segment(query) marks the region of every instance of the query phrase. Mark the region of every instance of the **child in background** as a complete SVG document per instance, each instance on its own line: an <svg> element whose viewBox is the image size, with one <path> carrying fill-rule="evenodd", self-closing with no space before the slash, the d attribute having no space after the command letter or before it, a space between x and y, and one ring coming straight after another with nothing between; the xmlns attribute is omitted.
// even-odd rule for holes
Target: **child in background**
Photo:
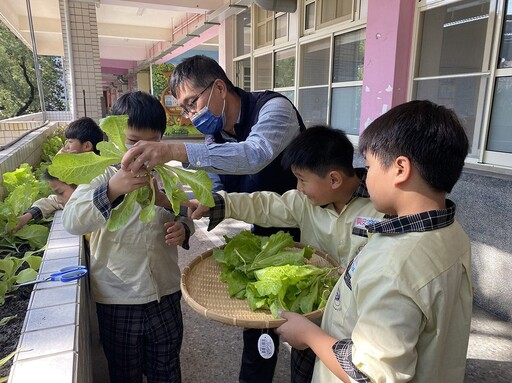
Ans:
<svg viewBox="0 0 512 383"><path fill-rule="evenodd" d="M66 141L64 146L58 153L79 153L91 151L99 155L96 145L100 142L104 140L104 136L103 132L97 124L90 117L82 117L70 123L65 131L65 135Z"/></svg>
<svg viewBox="0 0 512 383"><path fill-rule="evenodd" d="M300 229L302 243L311 245L337 259L343 267L362 249L368 239L361 222L380 221L384 215L376 211L369 198L365 183L366 175L365 169L353 169L353 146L343 131L321 126L309 128L297 136L284 151L282 162L283 168L290 168L297 179L297 188L286 192L282 195L273 192L235 193L218 192L214 194L215 207L209 209L194 200L190 202L195 207L190 209L191 217L197 219L209 213L210 217L209 231L225 218L232 218L266 227L296 227ZM301 352L294 349L292 353L292 382L310 382L312 374L315 355L311 351Z"/></svg>
<svg viewBox="0 0 512 383"><path fill-rule="evenodd" d="M378 223L366 225L370 238L367 245L350 263L329 297L320 328L302 316L286 311L281 316L288 320L276 330L294 348L310 347L317 356L313 379L315 383L346 382L421 382L452 383L463 382L472 308L470 240L455 219L455 204L446 198L460 176L468 150L468 141L463 128L454 112L428 101L412 101L393 108L370 124L360 137L359 150L365 155L368 172L367 185L370 196L377 210L398 217Z"/></svg>
<svg viewBox="0 0 512 383"><path fill-rule="evenodd" d="M50 188L54 194L53 194L47 198L43 198L36 201L31 208L32 213L25 213L35 217L42 217L42 212L46 212L46 216L51 214L58 210L62 210L77 186L78 185L64 183L57 178L50 175L47 169L43 174L43 178L48 182Z"/></svg>
<svg viewBox="0 0 512 383"><path fill-rule="evenodd" d="M99 126L91 118L83 117L71 122L65 130L66 143L59 153L79 153L91 151L98 153L96 146L99 142L103 141L103 133ZM64 204L60 204L58 195L52 195L38 200L22 215L18 217L17 225L12 229L15 233L32 220L37 221L43 218L46 218L57 210L63 209ZM43 177L46 179L57 179L49 175Z"/></svg>
<svg viewBox="0 0 512 383"><path fill-rule="evenodd" d="M63 225L70 233L78 235L91 232L90 245L90 267L89 271L93 298L96 304L100 336L108 363L111 383L141 382L144 374L149 382L181 382L181 375L179 355L183 336L183 326L181 309L180 272L177 260L177 244L188 250L188 239L194 227L189 219L175 218L169 201L162 191L156 190L156 213L152 222L145 224L139 220L140 205L136 204L127 224L116 232L107 230L107 222L114 208L122 202L126 194L153 181L145 168L136 173L109 166L104 174L93 179L90 184L79 185L64 209L63 216ZM166 115L161 103L154 97L144 92L124 93L112 107L112 113L118 115L125 114L129 116L125 143L130 146L140 140L159 141L166 129ZM165 241L166 229L172 240Z"/></svg>

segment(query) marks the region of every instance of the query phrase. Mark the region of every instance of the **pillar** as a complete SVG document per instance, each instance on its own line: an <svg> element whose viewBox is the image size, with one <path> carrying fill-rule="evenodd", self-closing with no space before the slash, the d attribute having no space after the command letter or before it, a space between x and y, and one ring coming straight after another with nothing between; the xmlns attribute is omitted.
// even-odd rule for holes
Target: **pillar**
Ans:
<svg viewBox="0 0 512 383"><path fill-rule="evenodd" d="M91 117L97 122L101 116L101 104L102 90L98 32L96 14L96 7L94 1L84 0L59 0L64 48L64 68L69 101L73 119L85 116Z"/></svg>
<svg viewBox="0 0 512 383"><path fill-rule="evenodd" d="M368 7L365 50L360 132L375 119L394 106L407 101L408 86L411 57L414 20L416 1L408 0L368 0Z"/></svg>

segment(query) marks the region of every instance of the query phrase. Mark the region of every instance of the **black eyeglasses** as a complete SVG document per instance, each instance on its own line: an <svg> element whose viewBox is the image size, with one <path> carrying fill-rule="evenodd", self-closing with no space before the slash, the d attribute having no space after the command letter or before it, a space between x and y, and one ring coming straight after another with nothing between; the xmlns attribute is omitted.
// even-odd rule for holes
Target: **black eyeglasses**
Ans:
<svg viewBox="0 0 512 383"><path fill-rule="evenodd" d="M201 97L203 93L213 85L216 80L214 80L205 88L191 101L185 106L182 106L182 113L181 111L182 116L187 117L191 115L193 110L195 111L197 100Z"/></svg>

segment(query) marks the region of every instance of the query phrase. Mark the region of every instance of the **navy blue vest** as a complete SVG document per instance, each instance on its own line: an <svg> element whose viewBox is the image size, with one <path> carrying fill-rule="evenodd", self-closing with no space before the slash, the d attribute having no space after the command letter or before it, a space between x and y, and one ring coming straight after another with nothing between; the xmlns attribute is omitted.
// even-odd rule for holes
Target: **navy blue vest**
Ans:
<svg viewBox="0 0 512 383"><path fill-rule="evenodd" d="M243 175L235 175L219 174L220 178L224 186L224 190L228 192L245 192L250 193L256 191L272 191L281 194L296 187L297 181L290 169L284 170L281 165L282 152L272 162L259 172L255 174ZM236 140L239 142L245 141L249 135L253 126L257 123L260 110L264 104L274 97L286 97L281 94L272 91L258 92L246 92L236 87L236 93L241 97L241 113L240 122L235 125ZM268 228L263 228L256 226L253 231L255 234L267 236L280 230L288 231L293 235L295 240L299 242L298 229ZM292 105L297 114L301 132L306 129L298 110ZM220 133L214 136L214 141L218 143L222 143L226 142Z"/></svg>

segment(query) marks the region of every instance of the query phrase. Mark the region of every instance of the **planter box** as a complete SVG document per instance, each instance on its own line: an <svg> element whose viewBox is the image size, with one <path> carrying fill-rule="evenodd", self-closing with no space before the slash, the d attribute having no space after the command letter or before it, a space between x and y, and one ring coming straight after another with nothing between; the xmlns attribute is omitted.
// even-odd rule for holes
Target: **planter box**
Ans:
<svg viewBox="0 0 512 383"><path fill-rule="evenodd" d="M18 346L21 351L15 356L8 383L22 383L40 381L44 382L65 383L75 382L79 383L92 382L91 346L89 289L87 277L71 282L45 282L36 284L33 289ZM47 246L39 272L42 277L63 267L86 264L85 249L81 237L68 234L63 228L61 222L61 211L57 211L51 230Z"/></svg>

